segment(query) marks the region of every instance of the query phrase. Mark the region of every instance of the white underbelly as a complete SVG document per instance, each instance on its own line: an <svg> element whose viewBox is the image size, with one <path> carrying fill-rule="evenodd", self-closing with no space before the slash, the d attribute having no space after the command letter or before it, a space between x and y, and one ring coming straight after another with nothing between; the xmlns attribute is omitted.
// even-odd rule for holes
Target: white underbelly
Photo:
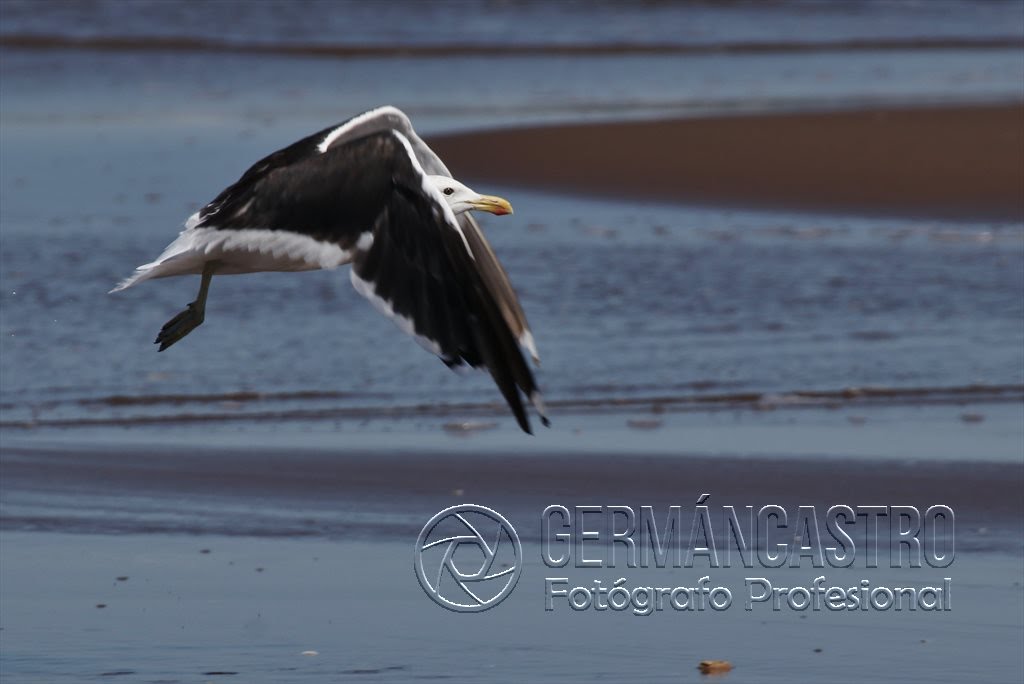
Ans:
<svg viewBox="0 0 1024 684"><path fill-rule="evenodd" d="M115 290L123 289L143 280L202 273L206 262L218 261L217 275L225 275L274 271L293 272L335 268L351 261L352 254L335 243L318 240L301 234L283 230L249 229L224 229L197 228L184 230L155 261L138 267L135 274L118 285Z"/></svg>

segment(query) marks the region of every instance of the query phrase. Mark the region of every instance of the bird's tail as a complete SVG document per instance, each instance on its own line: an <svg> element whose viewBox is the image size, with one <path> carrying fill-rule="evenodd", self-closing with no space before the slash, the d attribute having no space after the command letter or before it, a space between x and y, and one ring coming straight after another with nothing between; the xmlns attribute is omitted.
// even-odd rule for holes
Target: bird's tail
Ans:
<svg viewBox="0 0 1024 684"><path fill-rule="evenodd" d="M132 275L120 281L109 293L118 292L150 279L189 274L200 273L207 258L204 251L205 245L199 240L197 231L186 229L152 262L138 266Z"/></svg>
<svg viewBox="0 0 1024 684"><path fill-rule="evenodd" d="M154 277L152 264L146 264L137 268L135 272L130 276L122 280L112 289L107 294L112 294L121 291L148 279Z"/></svg>

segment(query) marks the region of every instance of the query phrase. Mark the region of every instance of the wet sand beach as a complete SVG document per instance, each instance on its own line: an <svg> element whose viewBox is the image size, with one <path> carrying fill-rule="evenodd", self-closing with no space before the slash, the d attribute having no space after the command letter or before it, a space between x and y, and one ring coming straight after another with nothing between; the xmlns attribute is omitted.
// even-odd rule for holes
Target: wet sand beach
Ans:
<svg viewBox="0 0 1024 684"><path fill-rule="evenodd" d="M422 523L417 514L463 501L483 501L523 524L520 537L537 542L541 532L536 522L547 505L587 500L619 505L683 506L689 511L704 492L713 495L713 506L779 504L794 511L800 506L857 505L862 502L917 506L922 512L935 503L953 507L958 517L957 552L998 551L1012 555L1022 550L1024 464L976 459L941 461L874 458L799 457L685 453L638 455L625 450L606 453L471 451L431 449L405 451L323 447L193 446L186 450L154 444L147 446L82 447L74 450L51 447L10 446L2 452L7 527L40 531L123 534L138 532L262 537L396 539L413 538ZM119 513L109 507L120 493L130 493L134 502ZM793 433L808 432L806 427L794 426Z"/></svg>
<svg viewBox="0 0 1024 684"><path fill-rule="evenodd" d="M695 455L483 454L359 452L348 449L181 449L153 447L101 449L7 448L2 455L5 530L1 531L5 670L17 681L71 681L118 676L125 681L215 681L228 676L255 682L376 681L588 681L630 678L704 682L695 664L709 658L725 658L736 666L728 681L759 682L885 680L910 657L916 664L900 681L1012 681L1020 665L1010 654L1021 633L1021 500L1024 466L1008 463L709 457ZM597 543L570 552L604 560L602 568L554 567L540 561L552 547L541 513L550 505L651 506L660 518L681 505L686 535L695 504L707 492L715 531L723 529L722 505L778 505L794 516L799 506L814 506L821 517L831 505L951 506L956 512L955 535L943 528L941 548L956 554L951 566L890 568L889 548L880 547L877 565L856 535L857 561L850 567L814 566L810 559L780 567L715 565L699 558L692 567L610 564ZM497 608L474 616L448 612L431 603L412 579L412 540L425 520L445 506L486 501L514 525L523 543L525 564L515 592ZM736 603L724 611L660 610L644 617L618 611L575 611L560 603L545 611L546 578L567 578L573 586L628 579L629 586L692 586L703 576L733 592ZM752 577L779 587L808 586L820 575L829 585L885 587L950 587L951 612L793 610L743 602ZM628 656L606 644L651 650L645 657ZM728 536L718 536L718 553L725 558ZM852 645L869 656L849 663Z"/></svg>
<svg viewBox="0 0 1024 684"><path fill-rule="evenodd" d="M697 662L711 658L728 659L735 667L721 682L760 682L893 680L916 682L1014 682L1018 670L1019 614L1023 606L1019 558L979 553L964 556L953 579L953 613L904 612L775 612L762 604L743 609L744 570L711 570L712 582L733 588L738 604L723 612L657 612L645 617L614 611L576 613L561 604L545 612L543 576L564 574L585 585L598 577L608 586L617 578L692 587L707 569L567 571L544 567L538 544L523 542L527 563L514 593L500 607L475 615L452 613L433 604L417 585L411 570L411 548L407 543L210 537L2 532L0 538L8 559L3 563L5 680L23 682L197 682L242 681L259 683L452 681L477 682L636 680L697 683L709 680L697 670ZM864 571L807 568L766 573L781 586L807 586L819 574L843 586L856 585ZM880 569L869 574L873 586L941 583L942 572Z"/></svg>
<svg viewBox="0 0 1024 684"><path fill-rule="evenodd" d="M858 111L722 116L639 122L532 127L437 137L430 140L452 169L487 181L554 192L572 192L668 202L792 208L837 212L854 211L887 214L1022 221L1024 212L1024 107L1015 104L1002 106L903 108L875 108Z"/></svg>

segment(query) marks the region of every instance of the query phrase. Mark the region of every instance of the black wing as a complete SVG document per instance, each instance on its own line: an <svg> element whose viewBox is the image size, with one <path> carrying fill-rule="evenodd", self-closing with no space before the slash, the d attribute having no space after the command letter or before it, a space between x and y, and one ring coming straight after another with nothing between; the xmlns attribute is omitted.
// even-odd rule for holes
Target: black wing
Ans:
<svg viewBox="0 0 1024 684"><path fill-rule="evenodd" d="M519 347L517 336L510 327L478 264L468 249L466 241L438 196L425 192L422 181L423 175L406 155L407 165L396 163L392 192L373 226L373 242L368 248L357 251L353 260L353 282L357 289L438 355L449 366L465 365L487 368L513 412L521 428L529 433L530 427L520 392L536 407L544 424L548 424L539 390Z"/></svg>
<svg viewBox="0 0 1024 684"><path fill-rule="evenodd" d="M476 221L470 213L466 212L457 217L458 221L472 253L478 270L491 296L498 305L506 322L521 344L531 355L535 363L539 364L539 355L525 314L508 277L508 276Z"/></svg>
<svg viewBox="0 0 1024 684"><path fill-rule="evenodd" d="M290 231L350 249L362 234L369 231L385 205L393 187L392 178L396 163L407 166L407 154L401 142L390 132L379 132L320 151L317 145L331 129L325 129L269 156L253 165L243 176L200 211L197 226L223 230L255 228Z"/></svg>

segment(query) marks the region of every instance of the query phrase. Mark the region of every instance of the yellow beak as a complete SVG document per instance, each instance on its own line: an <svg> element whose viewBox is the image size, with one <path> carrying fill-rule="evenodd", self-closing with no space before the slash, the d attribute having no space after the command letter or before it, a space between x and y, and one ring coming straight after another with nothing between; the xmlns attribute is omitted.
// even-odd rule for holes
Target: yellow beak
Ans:
<svg viewBox="0 0 1024 684"><path fill-rule="evenodd" d="M505 215L513 213L513 209L510 203L502 197L482 195L469 203L476 209L498 215Z"/></svg>

